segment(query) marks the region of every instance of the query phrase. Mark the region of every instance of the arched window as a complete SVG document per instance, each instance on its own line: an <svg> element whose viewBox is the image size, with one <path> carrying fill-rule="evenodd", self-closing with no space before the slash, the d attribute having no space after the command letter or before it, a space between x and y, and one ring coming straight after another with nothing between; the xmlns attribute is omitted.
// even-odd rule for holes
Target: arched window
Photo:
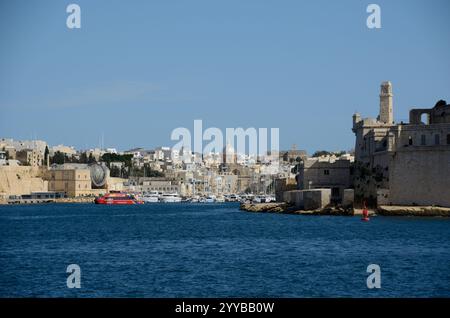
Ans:
<svg viewBox="0 0 450 318"><path fill-rule="evenodd" d="M429 114L427 113L422 113L420 119L422 124L424 124L428 125L429 123Z"/></svg>

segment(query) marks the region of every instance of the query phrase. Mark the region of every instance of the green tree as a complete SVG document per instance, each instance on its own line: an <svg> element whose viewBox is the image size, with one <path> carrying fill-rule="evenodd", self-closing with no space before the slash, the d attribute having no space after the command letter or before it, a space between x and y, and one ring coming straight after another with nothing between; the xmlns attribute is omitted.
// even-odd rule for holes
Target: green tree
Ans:
<svg viewBox="0 0 450 318"><path fill-rule="evenodd" d="M113 162L120 162L124 163L125 167L131 167L132 165L132 159L133 155L129 154L122 155L111 153L105 153L104 155L103 153L101 160L106 163L108 167L110 167L110 163Z"/></svg>
<svg viewBox="0 0 450 318"><path fill-rule="evenodd" d="M334 152L332 152L324 150L318 150L320 151L316 151L312 156L312 157L329 156L334 155L339 157L340 156L346 153L348 153L347 152L343 150Z"/></svg>
<svg viewBox="0 0 450 318"><path fill-rule="evenodd" d="M49 157L49 150L47 145L46 144L44 155L44 163L46 164Z"/></svg>
<svg viewBox="0 0 450 318"><path fill-rule="evenodd" d="M84 164L88 163L88 158L86 152L82 152L80 155L79 163L80 161L80 163L84 163Z"/></svg>
<svg viewBox="0 0 450 318"><path fill-rule="evenodd" d="M314 157L318 157L323 156L332 155L332 152L327 151L323 150L319 150L321 151L317 151L311 156Z"/></svg>
<svg viewBox="0 0 450 318"><path fill-rule="evenodd" d="M62 153L60 151L56 151L50 161L51 161L52 164L64 164L65 162L65 158L66 156Z"/></svg>
<svg viewBox="0 0 450 318"><path fill-rule="evenodd" d="M110 176L113 177L121 177L121 170L120 168L116 166L112 166L110 169Z"/></svg>

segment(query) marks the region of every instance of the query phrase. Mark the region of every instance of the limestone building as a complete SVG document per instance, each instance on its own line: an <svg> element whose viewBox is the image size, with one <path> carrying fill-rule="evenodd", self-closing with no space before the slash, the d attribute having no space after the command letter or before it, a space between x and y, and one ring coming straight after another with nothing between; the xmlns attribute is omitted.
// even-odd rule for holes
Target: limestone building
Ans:
<svg viewBox="0 0 450 318"><path fill-rule="evenodd" d="M15 156L17 160L21 162L22 165L35 166L39 166L43 165L44 161L44 158L43 154L39 151L35 149L22 149L24 150L17 151Z"/></svg>
<svg viewBox="0 0 450 318"><path fill-rule="evenodd" d="M154 177L148 177L144 178L140 178L139 183L140 185L136 189L143 192L147 192L154 191L172 193L177 193L182 194L181 183L180 181L172 180L166 178Z"/></svg>
<svg viewBox="0 0 450 318"><path fill-rule="evenodd" d="M48 190L56 192L63 192L68 197L77 197L89 195L92 195L90 169L53 169L48 172Z"/></svg>
<svg viewBox="0 0 450 318"><path fill-rule="evenodd" d="M68 163L60 165L52 165L46 173L45 178L48 182L48 191L64 192L65 196L69 197L92 196L106 193L109 189L108 183L112 183L109 176L109 171L105 166L98 164L85 164Z"/></svg>
<svg viewBox="0 0 450 318"><path fill-rule="evenodd" d="M409 123L394 124L393 117L392 85L389 81L381 84L380 105L380 113L377 119L368 118L363 120L359 114L353 114L353 131L356 135L355 152L355 199L360 201L365 200L373 204L414 205L429 205L450 206L450 106L444 101L440 101L432 108L411 109Z"/></svg>
<svg viewBox="0 0 450 318"><path fill-rule="evenodd" d="M349 155L345 155L338 158L334 156L317 157L304 159L300 164L298 175L296 176L298 188L299 190L318 189L331 189L331 201L337 203L341 203L344 195L344 190L353 187L353 157Z"/></svg>

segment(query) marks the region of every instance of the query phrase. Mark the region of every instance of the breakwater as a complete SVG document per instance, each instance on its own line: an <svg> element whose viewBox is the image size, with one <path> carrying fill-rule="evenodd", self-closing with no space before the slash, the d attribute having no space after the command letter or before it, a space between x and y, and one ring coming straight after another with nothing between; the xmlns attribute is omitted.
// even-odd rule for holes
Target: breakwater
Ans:
<svg viewBox="0 0 450 318"><path fill-rule="evenodd" d="M294 214L303 215L324 215L351 216L362 215L362 209L337 207L331 206L316 210L300 210L286 203L282 202L280 203L244 203L239 206L241 210L250 212L269 213ZM369 215L398 216L412 216L435 217L450 217L450 208L431 206L380 206L374 210L369 210Z"/></svg>

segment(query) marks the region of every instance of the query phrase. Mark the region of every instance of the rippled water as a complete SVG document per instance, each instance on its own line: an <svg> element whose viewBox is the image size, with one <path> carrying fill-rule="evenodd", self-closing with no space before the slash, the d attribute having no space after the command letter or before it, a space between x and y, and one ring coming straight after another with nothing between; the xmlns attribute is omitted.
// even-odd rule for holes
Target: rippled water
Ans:
<svg viewBox="0 0 450 318"><path fill-rule="evenodd" d="M292 215L258 214L239 211L237 204L150 204L138 206L103 206L86 204L54 205L0 206L0 297L268 297L438 297L450 297L450 219L441 218L375 217L369 222L362 222L356 217L300 216ZM81 289L68 289L66 285L66 267L73 262L81 267ZM373 263L381 266L381 289L368 289L366 285L366 267Z"/></svg>

